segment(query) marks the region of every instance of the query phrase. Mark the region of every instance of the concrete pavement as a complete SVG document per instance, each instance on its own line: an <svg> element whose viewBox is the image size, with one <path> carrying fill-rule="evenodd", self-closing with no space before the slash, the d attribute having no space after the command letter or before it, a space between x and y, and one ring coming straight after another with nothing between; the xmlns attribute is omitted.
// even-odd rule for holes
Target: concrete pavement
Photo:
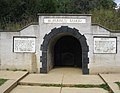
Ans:
<svg viewBox="0 0 120 93"><path fill-rule="evenodd" d="M120 74L116 73L117 74L99 74L103 77L101 78L105 78L103 79L107 82L120 82Z"/></svg>
<svg viewBox="0 0 120 93"><path fill-rule="evenodd" d="M83 75L81 74L81 70L77 68L70 68L72 69L68 68L60 68L56 69L53 69L53 70L48 73L50 74L30 74L20 81L21 84L34 84L32 85L37 84L62 84L67 85L68 83L68 85L72 84L70 85L83 84L90 84L94 85L105 84L103 80L97 75Z"/></svg>
<svg viewBox="0 0 120 93"><path fill-rule="evenodd" d="M11 92L9 93L107 93L109 92L105 90L100 88L86 88L88 89L84 88L71 88L67 87L63 88L57 87L48 87L34 86L18 86Z"/></svg>
<svg viewBox="0 0 120 93"><path fill-rule="evenodd" d="M0 78L7 79L18 80L19 79L28 73L29 72L21 71L8 71L2 70L4 71L0 70Z"/></svg>
<svg viewBox="0 0 120 93"><path fill-rule="evenodd" d="M96 85L105 84L101 78L97 75L82 75L76 74L78 75L64 75L63 80L63 84L65 84L66 86L66 84L70 85L70 84L74 85L79 84L87 84Z"/></svg>
<svg viewBox="0 0 120 93"><path fill-rule="evenodd" d="M74 68L57 68L59 69L55 69L51 70L48 74L29 74L17 83L18 85L10 92L1 92L0 90L0 93L35 93L33 92L38 93L108 93L110 92L102 88L85 88L69 87L67 86L76 85L98 85L107 83L113 91L113 93L120 93L120 90L115 82L120 82L120 74L100 74L100 76L98 75L82 75L80 69ZM24 73L25 75L25 72L13 71L0 71L0 78L2 78L12 80L18 80L21 76L22 78ZM64 85L64 87L62 86L60 85ZM1 86L0 89L1 90L2 90ZM42 86L43 85L45 86Z"/></svg>
<svg viewBox="0 0 120 93"><path fill-rule="evenodd" d="M60 89L62 88L58 87L47 87L33 86L18 86L9 93L60 93Z"/></svg>
<svg viewBox="0 0 120 93"><path fill-rule="evenodd" d="M114 93L120 93L120 89L119 86L114 82L120 82L120 74L116 74L118 73L114 74L100 74L100 75L103 79L108 85Z"/></svg>
<svg viewBox="0 0 120 93"><path fill-rule="evenodd" d="M19 82L22 84L34 84L32 85L39 84L61 84L62 82L63 75L61 74L54 75L52 74L53 75L49 74L29 74L29 75L24 78L24 79Z"/></svg>
<svg viewBox="0 0 120 93"><path fill-rule="evenodd" d="M0 87L0 93L9 93L9 91L10 91L17 86L18 82L25 76L29 73L28 72L18 71L0 71L0 78L3 79L7 79L7 81L1 86Z"/></svg>
<svg viewBox="0 0 120 93"><path fill-rule="evenodd" d="M94 85L105 84L103 80L97 75L81 75L77 74L77 75L72 74L74 75L64 74L29 74L29 75L25 77L25 78L20 81L21 84L34 84L32 85L39 84L61 84L68 85L72 84L70 85L83 84L90 84Z"/></svg>
<svg viewBox="0 0 120 93"><path fill-rule="evenodd" d="M84 93L108 93L108 91L101 88L84 88L68 87L64 87L60 85L62 85L67 86L83 84L86 85L96 85L105 84L103 80L97 75L82 75L81 70L77 68L57 68L52 70L47 74L30 74L28 75L18 83L21 85L18 86L12 91L9 93L33 93L35 89L36 93L66 93L81 93L79 92ZM41 85L45 85L46 86L41 86ZM54 92L50 92L52 91L54 90ZM52 83L53 85L53 86L51 85Z"/></svg>
<svg viewBox="0 0 120 93"><path fill-rule="evenodd" d="M105 90L100 88L62 88L62 92L60 93L107 93L109 92Z"/></svg>

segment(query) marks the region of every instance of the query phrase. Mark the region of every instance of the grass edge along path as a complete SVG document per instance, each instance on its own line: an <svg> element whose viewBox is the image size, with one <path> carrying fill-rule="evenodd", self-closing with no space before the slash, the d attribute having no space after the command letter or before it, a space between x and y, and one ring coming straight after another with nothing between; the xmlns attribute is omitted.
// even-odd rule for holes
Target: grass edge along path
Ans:
<svg viewBox="0 0 120 93"><path fill-rule="evenodd" d="M109 92L110 93L112 93L110 87L106 84L93 85L91 84L79 84L75 85L67 84L34 84L36 85L28 84L20 84L18 85L23 85L36 86L34 85L39 86L52 87L68 87L73 88L71 87L76 88L101 88Z"/></svg>
<svg viewBox="0 0 120 93"><path fill-rule="evenodd" d="M6 82L8 80L6 79L1 79L0 77L0 86Z"/></svg>
<svg viewBox="0 0 120 93"><path fill-rule="evenodd" d="M120 82L115 82L118 86L120 90Z"/></svg>

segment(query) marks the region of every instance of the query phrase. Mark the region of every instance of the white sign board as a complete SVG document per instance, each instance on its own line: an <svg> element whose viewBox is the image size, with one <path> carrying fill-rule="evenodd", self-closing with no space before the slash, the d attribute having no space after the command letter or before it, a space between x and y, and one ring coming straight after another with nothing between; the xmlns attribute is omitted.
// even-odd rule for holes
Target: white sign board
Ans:
<svg viewBox="0 0 120 93"><path fill-rule="evenodd" d="M22 38L18 37L14 37L14 52L35 52L35 38L25 37L27 38L21 37Z"/></svg>
<svg viewBox="0 0 120 93"><path fill-rule="evenodd" d="M106 37L108 38L102 37L97 37L95 38L94 39L94 53L116 53L116 38L110 38Z"/></svg>
<svg viewBox="0 0 120 93"><path fill-rule="evenodd" d="M44 18L44 23L86 23L86 19L74 19L62 18Z"/></svg>

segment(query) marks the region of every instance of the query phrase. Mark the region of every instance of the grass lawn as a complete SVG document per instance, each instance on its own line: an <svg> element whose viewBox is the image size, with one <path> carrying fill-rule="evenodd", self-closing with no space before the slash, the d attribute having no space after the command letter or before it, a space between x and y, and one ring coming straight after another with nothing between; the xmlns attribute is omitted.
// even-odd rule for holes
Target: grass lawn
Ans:
<svg viewBox="0 0 120 93"><path fill-rule="evenodd" d="M120 82L115 82L119 87L120 89Z"/></svg>
<svg viewBox="0 0 120 93"><path fill-rule="evenodd" d="M3 84L8 80L6 79L0 79L0 86Z"/></svg>

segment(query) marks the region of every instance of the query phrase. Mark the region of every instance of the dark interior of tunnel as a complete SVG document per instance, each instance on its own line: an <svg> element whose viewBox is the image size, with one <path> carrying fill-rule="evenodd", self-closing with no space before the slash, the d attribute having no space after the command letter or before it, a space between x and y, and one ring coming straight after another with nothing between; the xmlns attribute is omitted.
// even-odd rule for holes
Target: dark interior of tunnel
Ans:
<svg viewBox="0 0 120 93"><path fill-rule="evenodd" d="M78 67L82 68L82 53L81 46L79 40L78 41L75 37L71 36L64 36L59 39L57 41L54 46L54 67Z"/></svg>

